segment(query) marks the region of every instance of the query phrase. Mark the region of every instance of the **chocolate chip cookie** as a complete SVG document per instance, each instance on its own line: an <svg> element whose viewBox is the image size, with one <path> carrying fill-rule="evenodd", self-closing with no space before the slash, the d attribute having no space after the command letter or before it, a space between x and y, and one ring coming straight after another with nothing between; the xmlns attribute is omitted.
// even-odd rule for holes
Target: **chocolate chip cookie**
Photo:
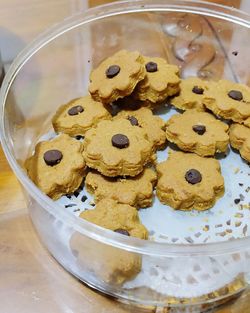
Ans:
<svg viewBox="0 0 250 313"><path fill-rule="evenodd" d="M167 139L171 142L175 143L180 149L189 152L193 152L201 156L214 156L216 152L226 152L228 146L229 140L228 130L229 128L227 124L218 120L212 115L206 112L199 112L195 110L188 110L181 114L177 114L173 116L167 121L166 126L166 133Z"/></svg>
<svg viewBox="0 0 250 313"><path fill-rule="evenodd" d="M195 109L198 111L204 111L205 107L203 103L204 93L208 88L208 82L200 79L196 77L192 77L185 79L181 80L180 86L180 90L179 94L175 97L171 99L171 104L177 108L182 110Z"/></svg>
<svg viewBox="0 0 250 313"><path fill-rule="evenodd" d="M179 85L180 83L179 72L179 68L175 65L168 64L166 60L158 57L147 57L143 56L144 64L146 71L146 75L144 79L137 85L133 94L135 98L136 98L142 101L149 101L152 103L157 103L161 102L165 100L170 96L172 96L178 93L180 89Z"/></svg>
<svg viewBox="0 0 250 313"><path fill-rule="evenodd" d="M115 200L120 203L127 204L135 207L140 208L148 207L152 205L153 197L153 189L156 183L157 178L155 171L147 167L143 172L136 176L135 177L125 178L118 177L114 178L109 178L104 176L97 172L89 172L86 177L85 184L88 191L92 194L94 194L95 202L96 203L105 198L110 198Z"/></svg>
<svg viewBox="0 0 250 313"><path fill-rule="evenodd" d="M105 108L102 103L93 100L91 96L86 96L76 99L75 99L64 105L59 108L53 118L52 123L55 131L65 133L71 136L75 136L80 135L84 136L87 130L91 128L96 126L99 121L102 120L111 119L111 115Z"/></svg>
<svg viewBox="0 0 250 313"><path fill-rule="evenodd" d="M28 175L37 186L41 190L50 197L55 200L65 194L74 192L80 185L85 175L86 165L82 154L83 150L83 146L82 143L72 138L65 134L62 134L57 137L49 141L40 142L36 145L34 154L26 160L25 165Z"/></svg>
<svg viewBox="0 0 250 313"><path fill-rule="evenodd" d="M161 202L168 205L177 210L192 210L192 209L200 211L206 210L212 207L218 198L222 196L224 192L224 180L221 174L220 162L212 158L203 158L195 154L179 152L171 152L167 160L157 165L158 180L157 189L157 196Z"/></svg>
<svg viewBox="0 0 250 313"><path fill-rule="evenodd" d="M101 121L96 128L90 130L85 134L84 147L84 156L86 163L89 167L97 170L104 175L112 177L119 176L135 176L142 172L145 165L155 160L155 157L152 144L148 139L146 132L142 128L133 126L129 120L125 119L117 119L110 121Z"/></svg>
<svg viewBox="0 0 250 313"><path fill-rule="evenodd" d="M205 106L215 114L225 119L233 120L234 122L243 123L250 117L250 89L247 85L239 84L225 80L221 80L218 82L211 82L207 91L205 91L204 96L203 102Z"/></svg>
<svg viewBox="0 0 250 313"><path fill-rule="evenodd" d="M150 109L146 108L141 108L137 110L124 110L118 113L115 119L120 118L125 118L130 121L131 125L135 126L140 127L146 131L148 138L152 143L156 150L157 149L161 149L165 147L166 138L165 133L165 122L158 116L153 115L152 111Z"/></svg>
<svg viewBox="0 0 250 313"><path fill-rule="evenodd" d="M83 268L95 273L98 277L103 279L104 282L116 284L121 284L130 279L134 278L141 271L141 257L137 254L101 243L95 240L93 240L76 232L73 235L70 241L70 245L73 253L77 259L78 265ZM106 228L116 233L120 236L127 236L136 237L142 239L147 239L148 233L145 227L140 222L136 208L130 206L125 204L119 204L115 201L111 199L104 199L99 202L94 210L85 211L81 213L80 217L99 226ZM102 255L101 260L98 256Z"/></svg>
<svg viewBox="0 0 250 313"><path fill-rule="evenodd" d="M143 59L139 52L132 52L125 50L121 50L105 60L95 69L91 72L90 79L89 91L93 98L97 101L108 104L113 102L119 98L122 98L132 93L135 87L146 75L146 71L144 66Z"/></svg>

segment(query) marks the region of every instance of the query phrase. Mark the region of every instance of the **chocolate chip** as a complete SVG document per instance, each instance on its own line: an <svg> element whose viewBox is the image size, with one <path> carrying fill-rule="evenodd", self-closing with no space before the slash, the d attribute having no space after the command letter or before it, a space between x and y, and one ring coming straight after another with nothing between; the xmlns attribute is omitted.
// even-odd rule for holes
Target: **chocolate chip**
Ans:
<svg viewBox="0 0 250 313"><path fill-rule="evenodd" d="M201 182L202 178L202 176L200 172L198 170L194 169L191 169L186 172L185 177L186 181L191 184L196 184L200 182Z"/></svg>
<svg viewBox="0 0 250 313"><path fill-rule="evenodd" d="M84 139L84 136L80 135L76 135L75 138L78 140Z"/></svg>
<svg viewBox="0 0 250 313"><path fill-rule="evenodd" d="M206 131L206 126L202 125L194 125L192 128L194 132L195 132L199 135L203 135Z"/></svg>
<svg viewBox="0 0 250 313"><path fill-rule="evenodd" d="M235 198L237 199L234 199L234 203L237 204L239 204L241 200L239 198Z"/></svg>
<svg viewBox="0 0 250 313"><path fill-rule="evenodd" d="M130 122L132 126L138 126L139 124L137 118L136 118L133 116L128 116L128 118L127 118Z"/></svg>
<svg viewBox="0 0 250 313"><path fill-rule="evenodd" d="M66 197L69 199L71 199L71 195L70 194L66 194Z"/></svg>
<svg viewBox="0 0 250 313"><path fill-rule="evenodd" d="M117 134L113 136L111 141L113 146L118 148L121 149L125 148L129 146L129 140L127 136L122 134Z"/></svg>
<svg viewBox="0 0 250 313"><path fill-rule="evenodd" d="M121 229L117 229L113 231L115 232L123 235L130 236L129 232L127 230Z"/></svg>
<svg viewBox="0 0 250 313"><path fill-rule="evenodd" d="M235 90L230 90L232 91L228 92L228 96L232 99L237 101L241 101L243 98L242 92Z"/></svg>
<svg viewBox="0 0 250 313"><path fill-rule="evenodd" d="M234 51L231 53L235 56L237 56L238 55L238 51Z"/></svg>
<svg viewBox="0 0 250 313"><path fill-rule="evenodd" d="M73 192L75 193L73 193L76 198L79 196L79 191L77 190L75 191Z"/></svg>
<svg viewBox="0 0 250 313"><path fill-rule="evenodd" d="M43 157L46 164L50 166L53 166L58 164L62 160L63 156L61 152L62 151L56 150L49 150L45 152Z"/></svg>
<svg viewBox="0 0 250 313"><path fill-rule="evenodd" d="M78 105L76 106L75 106L69 109L68 111L68 115L72 116L77 115L80 113L82 113L84 110L82 106Z"/></svg>
<svg viewBox="0 0 250 313"><path fill-rule="evenodd" d="M198 86L194 86L192 90L193 93L201 95L204 93L204 89Z"/></svg>
<svg viewBox="0 0 250 313"><path fill-rule="evenodd" d="M83 195L81 199L82 202L85 202L87 200L87 196L85 195Z"/></svg>
<svg viewBox="0 0 250 313"><path fill-rule="evenodd" d="M157 63L153 62L148 62L145 66L147 72L156 72L158 69Z"/></svg>
<svg viewBox="0 0 250 313"><path fill-rule="evenodd" d="M106 77L108 78L112 78L118 75L120 71L120 66L116 65L111 65L106 71Z"/></svg>

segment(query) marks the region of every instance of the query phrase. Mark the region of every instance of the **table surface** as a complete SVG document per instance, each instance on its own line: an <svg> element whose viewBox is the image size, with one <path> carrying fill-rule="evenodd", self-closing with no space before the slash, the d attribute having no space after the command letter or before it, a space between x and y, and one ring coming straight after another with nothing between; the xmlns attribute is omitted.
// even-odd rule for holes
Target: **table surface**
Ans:
<svg viewBox="0 0 250 313"><path fill-rule="evenodd" d="M40 242L27 213L24 200L20 186L8 164L0 146L0 267L0 294L1 312L10 313L56 313L97 313L114 313L137 312L138 310L119 303L92 290L68 273L57 263ZM22 38L18 41L14 39L9 45L10 53L4 52L4 60L11 63L11 53L16 54L23 44L30 40L39 32L68 15L86 7L86 1L68 0L54 1L40 1L30 0L22 1L24 18L34 21L34 13L44 11L44 15L38 15L35 27L20 27L20 20L15 19L18 10L11 10L21 4L19 0L1 0L0 16L4 30L8 29L15 33L15 38ZM219 313L250 313L250 292L246 292L237 300L215 311ZM216 0L220 3L238 6L240 1L236 0ZM87 4L91 6L107 2L103 0L92 0ZM48 5L57 13L52 16L51 14L46 15L45 11L49 12ZM0 43L3 36L0 30Z"/></svg>

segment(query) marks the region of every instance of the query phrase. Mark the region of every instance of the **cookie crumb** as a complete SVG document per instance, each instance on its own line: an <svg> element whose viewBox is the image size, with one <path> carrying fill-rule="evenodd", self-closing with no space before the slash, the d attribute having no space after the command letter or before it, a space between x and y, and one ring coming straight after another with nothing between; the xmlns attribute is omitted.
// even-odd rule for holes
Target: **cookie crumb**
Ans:
<svg viewBox="0 0 250 313"><path fill-rule="evenodd" d="M65 208L68 208L76 206L76 204L72 203L73 204L69 204L65 205Z"/></svg>
<svg viewBox="0 0 250 313"><path fill-rule="evenodd" d="M245 225L243 228L243 235L246 236L248 228L248 225Z"/></svg>
<svg viewBox="0 0 250 313"><path fill-rule="evenodd" d="M192 244L193 243L194 243L193 239L190 237L185 237L185 239L187 242Z"/></svg>
<svg viewBox="0 0 250 313"><path fill-rule="evenodd" d="M219 228L223 226L222 224L218 224L214 226L216 227L214 228Z"/></svg>
<svg viewBox="0 0 250 313"><path fill-rule="evenodd" d="M240 169L238 168L237 167L234 171L234 175L235 174L239 173Z"/></svg>
<svg viewBox="0 0 250 313"><path fill-rule="evenodd" d="M236 198L235 200L234 198L234 203L237 204L239 204L241 200L240 198Z"/></svg>
<svg viewBox="0 0 250 313"><path fill-rule="evenodd" d="M245 191L247 194L250 190L250 186L248 186Z"/></svg>
<svg viewBox="0 0 250 313"><path fill-rule="evenodd" d="M243 214L238 212L238 214L237 212L234 216L237 218L243 218L245 216Z"/></svg>
<svg viewBox="0 0 250 313"><path fill-rule="evenodd" d="M235 227L240 227L242 224L242 222L240 221L236 221L235 223Z"/></svg>
<svg viewBox="0 0 250 313"><path fill-rule="evenodd" d="M210 226L209 225L205 225L203 228L203 231L207 232L208 230L209 232Z"/></svg>

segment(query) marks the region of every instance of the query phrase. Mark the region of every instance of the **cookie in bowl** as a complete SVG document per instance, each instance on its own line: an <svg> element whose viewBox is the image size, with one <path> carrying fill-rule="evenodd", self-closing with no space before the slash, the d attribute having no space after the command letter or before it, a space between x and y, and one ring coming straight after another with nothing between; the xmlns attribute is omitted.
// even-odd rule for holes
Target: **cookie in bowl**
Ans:
<svg viewBox="0 0 250 313"><path fill-rule="evenodd" d="M71 137L65 134L62 134L57 137L49 141L44 141L40 142L36 145L34 154L26 160L25 165L28 175L38 188L54 200L58 199L63 195L74 192L80 185L86 174L86 165L82 154L83 150L83 146L82 143Z"/></svg>
<svg viewBox="0 0 250 313"><path fill-rule="evenodd" d="M179 94L171 99L171 104L177 108L181 110L184 110L195 109L198 111L204 111L205 107L203 103L204 93L208 88L208 82L201 79L197 77L191 77L186 79L182 79L180 83L180 90Z"/></svg>
<svg viewBox="0 0 250 313"><path fill-rule="evenodd" d="M250 128L247 127L236 123L231 125L230 130L230 143L232 147L238 150L239 150L241 157L247 161L250 162Z"/></svg>
<svg viewBox="0 0 250 313"><path fill-rule="evenodd" d="M200 211L206 210L210 208L215 204L216 200L222 196L224 192L224 180L221 174L220 162L212 158L203 158L195 154L180 152L173 152L171 151L167 160L157 165L158 181L156 189L159 200L164 204L166 204L177 210L192 210L192 209Z"/></svg>
<svg viewBox="0 0 250 313"><path fill-rule="evenodd" d="M115 200L120 203L127 204L139 208L143 208L151 206L153 201L153 190L157 180L156 174L154 170L150 168L146 168L143 172L138 175L134 177L126 177L128 178L118 177L112 178L103 176L99 173L94 171L90 171L86 176L85 185L88 191L89 192L94 195L95 203L97 203L101 200L106 198L110 198Z"/></svg>
<svg viewBox="0 0 250 313"><path fill-rule="evenodd" d="M146 71L144 65L143 59L139 52L131 52L126 50L122 50L109 57L106 59L95 69L91 72L90 76L90 80L89 91L93 98L97 101L107 104L111 103L132 93L135 87L146 75Z"/></svg>
<svg viewBox="0 0 250 313"><path fill-rule="evenodd" d="M207 109L211 110L214 114L225 119L231 120L235 122L242 123L247 120L250 116L250 88L245 85L236 83L226 80L221 80L217 82L210 82L208 90L205 91L204 96L203 102Z"/></svg>
<svg viewBox="0 0 250 313"><path fill-rule="evenodd" d="M145 79L138 83L133 94L134 97L142 101L148 101L152 104L161 102L165 100L169 97L174 95L178 93L180 89L179 85L180 83L179 73L179 69L177 65L168 64L166 60L162 58L156 57L147 57L143 56L146 73Z"/></svg>
<svg viewBox="0 0 250 313"><path fill-rule="evenodd" d="M83 268L88 268L104 281L109 283L120 284L135 277L141 271L141 257L136 254L120 249L108 245L104 245L77 232L75 232L70 239L70 246L74 255L77 259L78 265ZM147 230L140 222L136 208L125 204L119 204L115 201L111 199L104 199L97 204L95 209L82 212L80 217L92 223L110 230L122 236L134 237L147 240L148 234ZM101 254L102 256L101 260L97 257Z"/></svg>
<svg viewBox="0 0 250 313"><path fill-rule="evenodd" d="M171 117L166 123L166 136L169 141L176 144L181 150L189 152L193 152L201 156L213 156L217 153L226 152L228 147L229 139L228 130L229 128L227 124L217 119L212 115L206 112L199 112L195 110L188 110L181 114L176 114Z"/></svg>
<svg viewBox="0 0 250 313"><path fill-rule="evenodd" d="M56 133L60 132L65 133L71 136L84 136L87 130L93 127L95 127L100 120L104 120L111 119L111 115L100 102L93 100L91 96L87 96L75 99L66 104L61 106L57 111L52 120L53 127Z"/></svg>
<svg viewBox="0 0 250 313"><path fill-rule="evenodd" d="M148 138L152 143L154 147L156 150L161 149L165 147L166 138L165 133L165 122L159 116L153 115L152 111L150 109L142 107L143 108L141 108L137 110L123 110L116 115L115 119L123 118L128 119L133 126L135 126L140 127L146 131Z"/></svg>
<svg viewBox="0 0 250 313"><path fill-rule="evenodd" d="M86 163L90 168L95 169L104 175L112 177L119 176L135 176L142 172L146 164L154 162L155 156L152 143L148 139L146 132L142 128L133 126L129 120L125 119L117 119L110 121L101 121L95 129L91 129L85 134L84 147L84 156Z"/></svg>

